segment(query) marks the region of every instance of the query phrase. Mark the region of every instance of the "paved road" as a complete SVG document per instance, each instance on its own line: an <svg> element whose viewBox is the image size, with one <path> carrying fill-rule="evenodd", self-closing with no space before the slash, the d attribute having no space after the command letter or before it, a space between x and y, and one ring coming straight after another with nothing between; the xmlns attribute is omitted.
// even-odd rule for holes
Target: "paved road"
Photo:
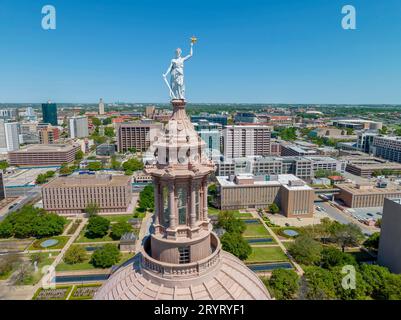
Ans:
<svg viewBox="0 0 401 320"><path fill-rule="evenodd" d="M361 229L363 233L370 235L376 231L374 229L363 224L353 218L345 213L334 207L328 202L323 202L325 203L317 203L316 205L325 209L325 213L332 218L337 221L343 224L346 224L353 223L359 226Z"/></svg>

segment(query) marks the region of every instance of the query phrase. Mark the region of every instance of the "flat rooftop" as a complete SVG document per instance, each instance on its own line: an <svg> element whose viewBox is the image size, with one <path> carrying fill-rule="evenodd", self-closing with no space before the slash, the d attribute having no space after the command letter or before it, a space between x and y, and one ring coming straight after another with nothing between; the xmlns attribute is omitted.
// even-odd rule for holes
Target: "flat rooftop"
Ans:
<svg viewBox="0 0 401 320"><path fill-rule="evenodd" d="M251 174L240 174L235 176L235 180L231 181L229 176L220 176L216 177L219 184L223 187L240 187L252 185L257 186L283 186L291 190L314 190L304 183L305 182L294 175L290 174L271 175L261 176L255 176ZM302 185L295 186L290 186L290 181L302 183ZM244 181L244 183L239 185L236 181Z"/></svg>
<svg viewBox="0 0 401 320"><path fill-rule="evenodd" d="M45 187L68 187L91 186L112 186L110 185L116 186L125 185L129 183L131 179L131 177L123 175L97 175L91 176L83 175L81 176L60 177L56 179L45 185Z"/></svg>
<svg viewBox="0 0 401 320"><path fill-rule="evenodd" d="M34 145L29 145L19 150L8 152L11 153L26 153L33 152L31 153L40 152L38 153L43 152L43 153L48 152L66 152L71 150L78 146L79 145L63 144L32 144Z"/></svg>
<svg viewBox="0 0 401 320"><path fill-rule="evenodd" d="M392 184L389 183L387 187L383 188L378 188L377 186L373 185L368 186L368 189L366 185L361 189L356 186L358 185L350 184L337 184L336 187L350 193L354 195L358 195L377 194L385 194L393 192L400 193L401 193L401 187L400 185Z"/></svg>

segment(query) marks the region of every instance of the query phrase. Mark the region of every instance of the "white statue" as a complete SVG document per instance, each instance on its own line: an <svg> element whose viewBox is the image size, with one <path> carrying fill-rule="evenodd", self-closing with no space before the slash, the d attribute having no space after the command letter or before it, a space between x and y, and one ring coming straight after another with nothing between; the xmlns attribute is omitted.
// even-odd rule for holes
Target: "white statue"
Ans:
<svg viewBox="0 0 401 320"><path fill-rule="evenodd" d="M172 59L169 67L165 74L162 75L169 89L171 99L181 99L185 100L185 95L184 72L184 62L193 56L193 44L198 40L194 37L191 38L190 54L184 57L181 56L182 51L180 48L176 49L176 58ZM170 81L170 85L167 80L167 76L170 72L170 76L171 74Z"/></svg>

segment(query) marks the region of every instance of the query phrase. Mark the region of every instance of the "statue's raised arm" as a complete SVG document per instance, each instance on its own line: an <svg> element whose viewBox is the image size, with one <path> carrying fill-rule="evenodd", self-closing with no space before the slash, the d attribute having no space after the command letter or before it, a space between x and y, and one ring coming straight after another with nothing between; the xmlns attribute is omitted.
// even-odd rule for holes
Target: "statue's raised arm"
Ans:
<svg viewBox="0 0 401 320"><path fill-rule="evenodd" d="M183 60L185 61L193 56L193 42L191 42L190 47L190 54L184 57Z"/></svg>

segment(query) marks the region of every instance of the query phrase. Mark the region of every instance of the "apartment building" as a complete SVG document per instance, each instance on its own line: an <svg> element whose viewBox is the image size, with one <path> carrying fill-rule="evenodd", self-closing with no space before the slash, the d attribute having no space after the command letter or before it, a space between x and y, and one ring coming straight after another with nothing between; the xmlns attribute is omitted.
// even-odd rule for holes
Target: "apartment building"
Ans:
<svg viewBox="0 0 401 320"><path fill-rule="evenodd" d="M150 146L154 139L162 128L162 124L156 123L151 124L135 123L122 123L117 126L117 148L118 152L125 152L134 147L138 151L146 151Z"/></svg>
<svg viewBox="0 0 401 320"><path fill-rule="evenodd" d="M389 136L374 136L372 146L372 151L375 156L400 163L401 163L401 137Z"/></svg>
<svg viewBox="0 0 401 320"><path fill-rule="evenodd" d="M234 125L226 127L223 131L223 147L224 151L223 153L225 158L232 158L261 155L262 156L266 156L270 154L271 129L269 126L257 125Z"/></svg>

